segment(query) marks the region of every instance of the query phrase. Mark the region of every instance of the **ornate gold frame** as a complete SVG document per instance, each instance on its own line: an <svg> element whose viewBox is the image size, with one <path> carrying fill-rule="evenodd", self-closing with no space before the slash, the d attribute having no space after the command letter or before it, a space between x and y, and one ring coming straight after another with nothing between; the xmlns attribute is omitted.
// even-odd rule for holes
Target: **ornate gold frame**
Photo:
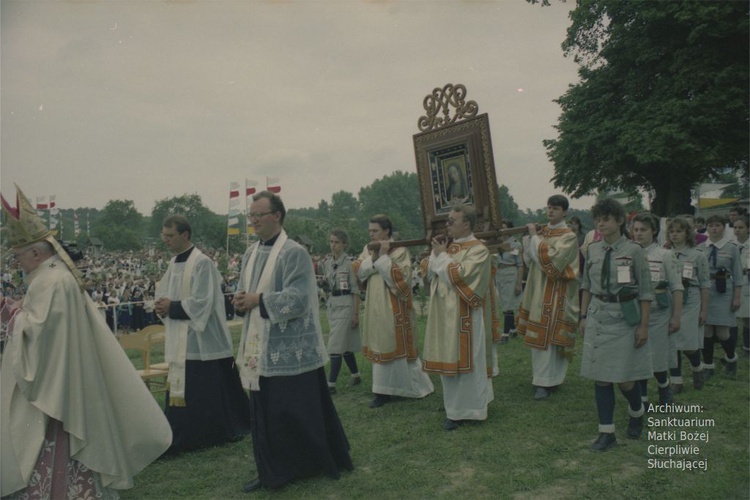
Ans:
<svg viewBox="0 0 750 500"><path fill-rule="evenodd" d="M445 118L437 119L451 124L431 128L427 131L413 136L416 161L425 230L432 234L444 231L446 219L452 205L462 203L473 205L477 211L478 223L475 232L489 231L502 228L497 195L497 185L488 115L484 114L462 121L450 120L445 103ZM427 101L441 89L435 89L432 95L425 98L425 110L439 112L435 105L428 109ZM430 116L420 118L420 124L430 122ZM471 101L475 115L477 105ZM461 173L464 183L461 187Z"/></svg>

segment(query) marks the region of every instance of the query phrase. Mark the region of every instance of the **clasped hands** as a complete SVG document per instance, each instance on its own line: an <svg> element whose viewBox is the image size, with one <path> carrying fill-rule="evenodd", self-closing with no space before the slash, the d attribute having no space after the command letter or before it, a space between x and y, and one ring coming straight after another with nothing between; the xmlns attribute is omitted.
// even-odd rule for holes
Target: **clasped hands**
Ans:
<svg viewBox="0 0 750 500"><path fill-rule="evenodd" d="M155 311L158 316L163 318L168 316L171 303L170 299L166 298L167 297L163 297L156 300L154 306Z"/></svg>
<svg viewBox="0 0 750 500"><path fill-rule="evenodd" d="M250 311L254 308L260 304L260 293L250 293L243 291L239 291L234 295L232 299L232 303L237 311L244 313Z"/></svg>

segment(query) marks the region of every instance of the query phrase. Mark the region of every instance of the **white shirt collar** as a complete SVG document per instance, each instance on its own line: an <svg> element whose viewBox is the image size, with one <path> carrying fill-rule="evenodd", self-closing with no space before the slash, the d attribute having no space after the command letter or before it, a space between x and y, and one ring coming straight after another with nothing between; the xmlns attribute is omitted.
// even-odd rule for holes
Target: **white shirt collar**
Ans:
<svg viewBox="0 0 750 500"><path fill-rule="evenodd" d="M712 245L719 249L722 249L724 245L728 243L730 240L725 235L724 237L718 241L714 243L710 239L706 241L707 246L711 246Z"/></svg>
<svg viewBox="0 0 750 500"><path fill-rule="evenodd" d="M467 236L462 238L458 238L454 240L454 243L458 243L458 244L462 243L476 239L473 233L471 233Z"/></svg>

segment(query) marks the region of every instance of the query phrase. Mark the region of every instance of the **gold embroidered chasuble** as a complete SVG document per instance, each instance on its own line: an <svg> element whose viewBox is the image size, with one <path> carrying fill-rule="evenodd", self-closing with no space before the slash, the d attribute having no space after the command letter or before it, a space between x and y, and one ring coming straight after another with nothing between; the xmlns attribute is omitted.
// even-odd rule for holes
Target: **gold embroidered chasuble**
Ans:
<svg viewBox="0 0 750 500"><path fill-rule="evenodd" d="M352 265L352 270L366 291L363 317L361 318L362 350L364 356L374 363L386 363L401 358L413 361L419 356L414 337L416 320L413 308L411 285L411 277L412 269L410 252L405 248L393 248L388 255L381 256L374 264L366 247L361 255ZM360 269L370 269L372 273L362 280Z"/></svg>
<svg viewBox="0 0 750 500"><path fill-rule="evenodd" d="M14 329L2 357L0 384L1 493L3 497L28 486L43 445L48 418L59 420L69 441L70 457L100 475L103 486L115 489L132 488L134 475L160 456L172 442L172 432L164 414L146 387L89 296L81 290L74 276L57 256L41 263L27 278L29 285L21 310L15 317Z"/></svg>
<svg viewBox="0 0 750 500"><path fill-rule="evenodd" d="M449 285L434 275L430 281L430 298L423 356L423 369L428 372L451 376L474 371L472 352L473 331L476 326L472 317L472 311L482 307L484 328L488 345L492 346L492 327L491 260L488 248L475 238L461 243L451 243L446 251L452 261L448 266ZM492 363L488 362L488 377L491 373Z"/></svg>
<svg viewBox="0 0 750 500"><path fill-rule="evenodd" d="M577 237L570 228L564 227L551 229L545 226L539 234L541 240L536 249L539 263L533 262L530 266L526 287L519 311L518 332L524 335L524 343L532 348L547 349L549 344L570 347L574 345L579 313L578 283L577 279L579 272L579 254Z"/></svg>

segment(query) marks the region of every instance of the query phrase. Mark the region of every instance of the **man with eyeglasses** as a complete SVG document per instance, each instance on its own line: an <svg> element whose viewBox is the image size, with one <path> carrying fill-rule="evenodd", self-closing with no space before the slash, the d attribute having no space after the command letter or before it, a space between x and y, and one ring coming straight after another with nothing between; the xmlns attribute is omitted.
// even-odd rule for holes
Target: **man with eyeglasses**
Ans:
<svg viewBox="0 0 750 500"><path fill-rule="evenodd" d="M426 372L440 375L443 388L443 399L447 417L443 425L444 429L450 431L457 429L463 422L471 420L486 421L488 404L494 399L492 383L492 364L487 355L488 335L491 341L492 329L491 258L488 248L472 234L477 222L475 208L465 205L453 206L446 222L448 234L453 239L450 243L443 238L435 237L432 241L432 252L427 262L426 276L430 286L430 297L423 355L423 367Z"/></svg>
<svg viewBox="0 0 750 500"><path fill-rule="evenodd" d="M173 431L172 452L181 452L238 440L250 432L250 418L249 401L242 387L232 354L232 341L226 322L220 274L213 261L191 243L191 227L186 218L180 215L171 215L163 221L161 237L168 249L175 254L169 263L166 273L159 282L155 294L155 312L162 318L166 332L165 359L169 364L168 387L165 412Z"/></svg>
<svg viewBox="0 0 750 500"><path fill-rule="evenodd" d="M263 191L254 195L248 216L259 240L248 248L242 259L238 288L233 301L237 313L244 316L240 345L237 357L243 386L250 391L253 449L258 477L244 485L243 491L248 493L264 488L277 489L292 481L323 473L337 479L342 470L353 470L353 465L349 453L349 445L329 392L324 367L327 357L320 324L316 279L311 258L305 248L289 238L283 228L286 211L280 196L267 191Z"/></svg>

